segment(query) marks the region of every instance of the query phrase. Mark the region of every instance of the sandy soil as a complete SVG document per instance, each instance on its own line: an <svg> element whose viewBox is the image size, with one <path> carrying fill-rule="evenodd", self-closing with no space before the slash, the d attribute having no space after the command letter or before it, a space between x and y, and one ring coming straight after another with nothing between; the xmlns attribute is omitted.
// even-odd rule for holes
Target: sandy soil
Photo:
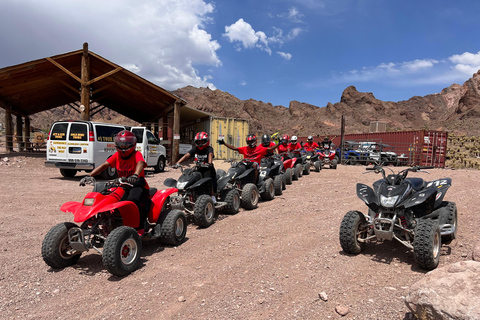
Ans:
<svg viewBox="0 0 480 320"><path fill-rule="evenodd" d="M356 256L345 254L339 244L339 227L344 214L351 209L366 212L366 208L356 195L355 186L357 182L372 183L380 177L374 174L363 174L364 166L339 166L337 170L326 169L302 177L272 201L260 203L257 209L219 218L211 227L204 229L189 224L186 242L177 247L165 247L154 241L144 241L140 269L123 279L109 274L102 265L101 255L93 251L85 253L76 265L60 270L53 270L44 263L41 254L41 243L48 230L59 222L73 221L73 217L60 211L59 206L69 200L81 201L88 189L77 186L83 172L71 179L62 178L58 170L44 167L42 158L9 157L7 162L0 158L0 213L0 241L3 245L0 260L0 312L2 319L279 319L409 319L409 314L403 300L410 286L424 276L425 272L416 265L411 251L395 241L369 245L365 251ZM478 217L480 171L433 169L430 175L416 173L427 180L445 177L453 177L453 185L447 193L446 200L455 201L458 207L459 228L457 240L442 248L440 266L471 259L473 247L479 240L480 221ZM180 171L172 170L147 178L151 186L163 189L163 180L168 177L178 178ZM338 306L349 312L343 317L336 312ZM327 301L320 300L319 293L326 294ZM228 164L217 163L217 168Z"/></svg>

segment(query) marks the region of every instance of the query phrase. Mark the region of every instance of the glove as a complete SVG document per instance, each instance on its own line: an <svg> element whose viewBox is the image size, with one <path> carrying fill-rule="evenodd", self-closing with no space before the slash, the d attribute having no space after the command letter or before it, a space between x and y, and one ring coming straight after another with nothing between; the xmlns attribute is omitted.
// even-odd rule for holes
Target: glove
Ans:
<svg viewBox="0 0 480 320"><path fill-rule="evenodd" d="M92 184L92 186L95 182L95 179L93 177L89 176L86 176L82 178L79 183L79 186L83 186L82 187L86 185L87 184Z"/></svg>
<svg viewBox="0 0 480 320"><path fill-rule="evenodd" d="M223 145L225 145L225 141L223 139L221 140L217 140L218 144Z"/></svg>
<svg viewBox="0 0 480 320"><path fill-rule="evenodd" d="M171 167L171 168L176 169L178 169L180 165L177 163L178 164L173 164Z"/></svg>
<svg viewBox="0 0 480 320"><path fill-rule="evenodd" d="M134 174L132 175L127 178L127 182L133 185L134 184L136 183L138 179L138 175L136 174Z"/></svg>

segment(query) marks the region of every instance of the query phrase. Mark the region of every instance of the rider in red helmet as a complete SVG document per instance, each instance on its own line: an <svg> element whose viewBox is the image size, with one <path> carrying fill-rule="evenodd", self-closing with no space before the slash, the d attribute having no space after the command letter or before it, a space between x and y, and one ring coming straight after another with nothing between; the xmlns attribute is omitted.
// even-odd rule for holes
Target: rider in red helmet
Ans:
<svg viewBox="0 0 480 320"><path fill-rule="evenodd" d="M208 167L200 166L196 169L201 173L203 177L212 177L212 189L211 193L212 199L216 202L215 196L214 196L217 186L216 171L213 164L214 152L213 148L210 145L210 141L208 133L204 132L198 132L195 136L194 140L196 145L193 148L175 163L178 164L192 157L193 157L196 162L207 165Z"/></svg>
<svg viewBox="0 0 480 320"><path fill-rule="evenodd" d="M134 202L139 209L140 215L140 220L139 233L143 234L146 227L148 211L146 207L148 198L149 188L148 184L145 179L145 174L144 170L146 163L141 153L136 148L137 138L131 131L123 130L116 135L114 140L117 151L103 163L88 174L93 177L109 167L115 167L119 178L125 177L129 183L133 185L129 192L126 200ZM85 176L80 183L86 180Z"/></svg>
<svg viewBox="0 0 480 320"><path fill-rule="evenodd" d="M257 139L255 134L247 134L246 140L247 146L240 147L236 147L226 143L224 140L218 140L219 145L224 145L228 148L237 151L241 154L244 155L244 159L252 159L252 165L255 170L255 181L257 181L258 171L261 161L262 157L263 157L270 151L274 150L278 145L274 145L269 147L265 147L262 145L257 146Z"/></svg>
<svg viewBox="0 0 480 320"><path fill-rule="evenodd" d="M289 141L289 137L288 135L284 135L281 140L280 144L278 146L278 153L281 154L287 153L289 151L288 146Z"/></svg>

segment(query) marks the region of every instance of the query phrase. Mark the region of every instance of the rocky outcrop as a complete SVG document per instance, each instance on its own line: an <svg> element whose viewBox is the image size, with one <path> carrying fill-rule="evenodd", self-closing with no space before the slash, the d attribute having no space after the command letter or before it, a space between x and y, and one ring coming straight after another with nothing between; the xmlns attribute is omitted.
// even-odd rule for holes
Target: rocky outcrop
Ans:
<svg viewBox="0 0 480 320"><path fill-rule="evenodd" d="M435 319L440 320L451 320L449 319L461 320L480 319L480 285L480 262L472 261L462 261L445 267L436 269L426 274L424 278L411 287L408 294L405 299L406 305L419 320Z"/></svg>

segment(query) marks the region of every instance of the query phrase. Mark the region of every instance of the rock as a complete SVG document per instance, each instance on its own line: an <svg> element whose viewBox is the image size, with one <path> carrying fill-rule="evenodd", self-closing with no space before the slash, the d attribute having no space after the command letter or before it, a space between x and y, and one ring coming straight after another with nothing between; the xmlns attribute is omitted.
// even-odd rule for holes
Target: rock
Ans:
<svg viewBox="0 0 480 320"><path fill-rule="evenodd" d="M472 256L473 260L478 261L480 262L480 242L478 242L474 248Z"/></svg>
<svg viewBox="0 0 480 320"><path fill-rule="evenodd" d="M436 269L426 274L424 278L410 287L410 290L405 299L406 305L419 320L426 319L480 319L480 285L480 262L472 261L462 261L451 265Z"/></svg>
<svg viewBox="0 0 480 320"><path fill-rule="evenodd" d="M187 299L183 296L179 296L181 297L178 297L178 302L185 302L186 300Z"/></svg>
<svg viewBox="0 0 480 320"><path fill-rule="evenodd" d="M337 305L335 309L335 310L339 315L344 316L348 314L349 310L348 306L341 305Z"/></svg>
<svg viewBox="0 0 480 320"><path fill-rule="evenodd" d="M328 297L326 293L325 292L321 292L320 294L319 292L319 297L321 300L326 302L327 300L328 302Z"/></svg>

